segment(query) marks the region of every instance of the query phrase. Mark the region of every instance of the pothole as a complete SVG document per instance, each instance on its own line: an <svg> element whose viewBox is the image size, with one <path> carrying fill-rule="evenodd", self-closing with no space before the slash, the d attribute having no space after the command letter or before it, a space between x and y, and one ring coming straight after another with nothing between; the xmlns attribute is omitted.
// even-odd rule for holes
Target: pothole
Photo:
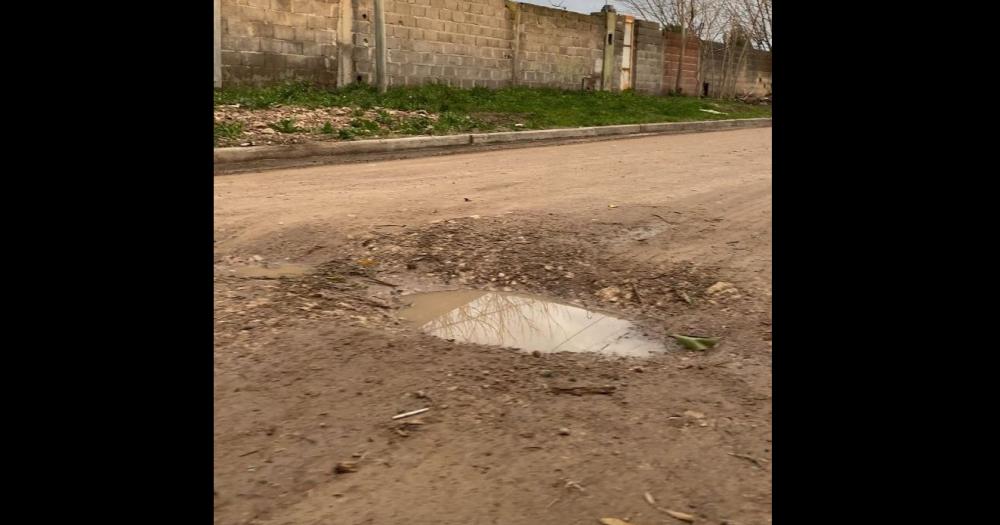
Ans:
<svg viewBox="0 0 1000 525"><path fill-rule="evenodd" d="M566 352L591 352L619 356L645 357L665 351L664 344L645 336L633 322L543 297L516 293L459 290L455 291L420 293L405 296L411 303L399 315L426 333L440 338L462 342L516 348L524 351L545 353Z"/></svg>

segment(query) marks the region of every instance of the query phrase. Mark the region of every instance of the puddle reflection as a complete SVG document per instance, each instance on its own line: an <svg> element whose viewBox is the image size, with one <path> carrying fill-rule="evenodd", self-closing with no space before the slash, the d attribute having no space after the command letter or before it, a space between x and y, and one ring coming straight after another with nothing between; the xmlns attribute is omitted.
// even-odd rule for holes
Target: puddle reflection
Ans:
<svg viewBox="0 0 1000 525"><path fill-rule="evenodd" d="M632 322L540 297L510 293L471 291L450 292L435 292L406 296L412 303L401 315L418 326L425 332L438 337L464 342L518 348L526 351L553 352L597 352L611 355L643 357L664 350L663 344L645 337Z"/></svg>

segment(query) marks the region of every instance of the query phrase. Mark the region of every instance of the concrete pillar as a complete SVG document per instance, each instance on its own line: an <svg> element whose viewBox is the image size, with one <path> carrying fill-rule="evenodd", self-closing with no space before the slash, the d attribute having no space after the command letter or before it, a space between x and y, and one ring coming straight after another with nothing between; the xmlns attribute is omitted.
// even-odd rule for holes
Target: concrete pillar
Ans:
<svg viewBox="0 0 1000 525"><path fill-rule="evenodd" d="M614 37L617 14L611 5L605 5L602 9L606 17L606 29L604 41L604 50L602 74L602 85L601 89L605 91L611 91L612 87L612 78L614 67Z"/></svg>
<svg viewBox="0 0 1000 525"><path fill-rule="evenodd" d="M214 0L214 87L219 89L222 85L221 58L221 0Z"/></svg>
<svg viewBox="0 0 1000 525"><path fill-rule="evenodd" d="M340 0L339 7L339 16L337 30L337 47L338 53L337 66L338 70L337 81L337 86L342 87L346 86L354 82L353 45L353 0Z"/></svg>
<svg viewBox="0 0 1000 525"><path fill-rule="evenodd" d="M388 84L387 59L384 0L374 0L375 32L375 52L376 84L379 92L384 93L387 89Z"/></svg>
<svg viewBox="0 0 1000 525"><path fill-rule="evenodd" d="M520 75L520 50L521 28L521 21L522 11L520 2L508 2L508 6L512 11L514 16L513 27L513 40L512 70L511 85L516 87L519 83Z"/></svg>

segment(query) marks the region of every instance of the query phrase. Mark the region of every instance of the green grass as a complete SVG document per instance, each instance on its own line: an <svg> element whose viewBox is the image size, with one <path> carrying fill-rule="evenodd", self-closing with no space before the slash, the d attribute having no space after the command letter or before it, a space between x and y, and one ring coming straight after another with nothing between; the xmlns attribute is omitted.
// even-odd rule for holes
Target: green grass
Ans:
<svg viewBox="0 0 1000 525"><path fill-rule="evenodd" d="M445 134L472 130L485 131L498 128L512 129L514 124L523 124L515 129L538 129L639 123L767 117L772 113L769 106L748 105L740 102L675 96L653 96L631 92L615 93L517 87L493 90L483 88L461 89L438 85L408 86L396 87L381 95L371 86L355 85L329 91L299 82L277 86L260 88L228 88L215 92L216 105L234 104L257 109L281 105L313 108L330 107L355 107L354 117L361 118L364 110L378 107L411 111L422 110L441 115L436 123L420 116L396 120L383 111L378 112L375 123L402 134ZM367 125L353 131L354 135L368 131ZM726 114L705 113L700 109L712 109Z"/></svg>
<svg viewBox="0 0 1000 525"><path fill-rule="evenodd" d="M269 124L268 126L277 131L281 133L289 134L298 132L303 130L295 125L294 119L284 119L276 123Z"/></svg>
<svg viewBox="0 0 1000 525"><path fill-rule="evenodd" d="M220 138L226 138L231 139L239 137L243 132L243 124L239 122L235 122L227 123L224 122L220 123L216 123L214 127L214 139L216 144Z"/></svg>

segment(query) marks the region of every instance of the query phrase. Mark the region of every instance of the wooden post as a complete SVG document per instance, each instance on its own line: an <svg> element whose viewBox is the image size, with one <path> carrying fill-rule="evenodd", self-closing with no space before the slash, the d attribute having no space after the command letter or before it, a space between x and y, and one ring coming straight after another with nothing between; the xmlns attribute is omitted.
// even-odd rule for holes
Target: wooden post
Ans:
<svg viewBox="0 0 1000 525"><path fill-rule="evenodd" d="M388 85L387 63L386 58L387 54L386 45L384 0L374 0L375 14L375 47L376 55L375 59L377 88L380 93L386 92Z"/></svg>

